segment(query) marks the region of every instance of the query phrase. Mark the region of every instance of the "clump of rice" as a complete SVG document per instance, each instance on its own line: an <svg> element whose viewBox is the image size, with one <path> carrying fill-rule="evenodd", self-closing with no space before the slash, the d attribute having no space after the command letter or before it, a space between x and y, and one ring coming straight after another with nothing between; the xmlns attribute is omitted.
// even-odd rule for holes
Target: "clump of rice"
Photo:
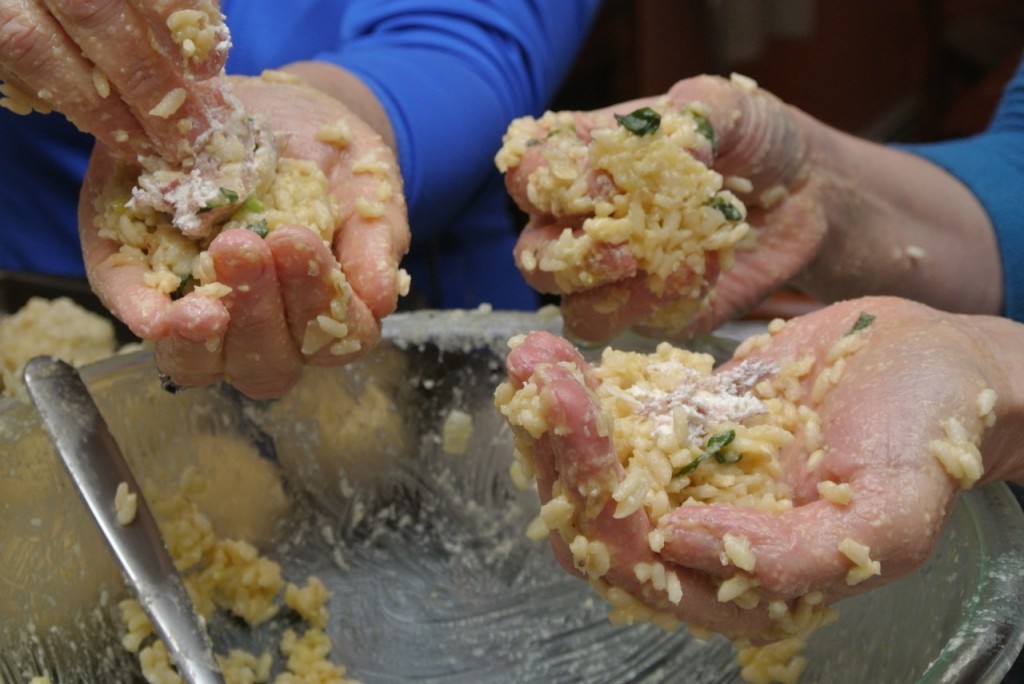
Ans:
<svg viewBox="0 0 1024 684"><path fill-rule="evenodd" d="M731 267L734 251L751 233L743 203L726 187L722 176L693 155L690 150L706 149L714 145L714 134L698 103L680 111L665 97L648 110L647 121L657 121L656 129L637 132L623 123L593 130L588 142L577 137L572 112L548 112L538 119L523 117L512 122L495 161L502 173L517 168L530 148L543 143L544 163L527 176L527 197L536 208L556 216L588 216L578 232L567 228L541 255L523 253L520 266L551 273L559 287L566 292L585 290L600 282L602 265L594 253L606 246L625 247L637 262L637 268L648 275L650 288L661 295L671 275L683 269L694 274L686 290L645 324L669 331L684 327L707 301L710 284L718 271ZM602 178L600 196L593 195L589 184L594 176Z"/></svg>
<svg viewBox="0 0 1024 684"><path fill-rule="evenodd" d="M53 356L78 367L111 356L117 348L114 326L110 320L87 310L66 297L51 299L32 297L17 311L9 315L0 317L0 395L26 396L21 374L25 364L32 358L43 355Z"/></svg>
<svg viewBox="0 0 1024 684"><path fill-rule="evenodd" d="M345 676L345 668L329 660L333 643L325 631L330 615L327 604L331 594L317 577L308 577L304 587L285 581L278 563L261 555L253 545L245 541L218 536L210 519L193 500L195 494L204 490L205 484L195 471L190 468L176 485L147 493L161 533L199 614L209 624L215 612L220 611L242 620L255 629L276 616L283 607L291 609L305 625L292 624L277 638L282 670L272 680L277 684L307 684L313 682L337 684L357 684ZM137 653L145 681L157 684L182 684L183 680L171 664L166 647L155 634L151 623L137 600L129 597L118 604L125 630L121 645L130 652ZM271 672L276 667L274 654L269 651L257 653L233 649L217 658L227 684L242 684L271 681Z"/></svg>
<svg viewBox="0 0 1024 684"><path fill-rule="evenodd" d="M307 226L329 244L339 220L340 210L328 189L328 178L313 161L279 158L273 178L259 192L247 198L239 198L225 188L222 198L211 200L210 205L239 203L216 232L203 236L188 236L174 225L172 215L133 201L134 171L127 167L121 167L121 174L108 185L98 203L97 225L100 236L120 244L117 260L122 263L143 263L147 269L145 284L169 295L179 296L195 289L216 283L216 276L205 254L210 243L223 230L245 228L266 236L281 225L295 223ZM228 292L208 288L208 294L222 296Z"/></svg>

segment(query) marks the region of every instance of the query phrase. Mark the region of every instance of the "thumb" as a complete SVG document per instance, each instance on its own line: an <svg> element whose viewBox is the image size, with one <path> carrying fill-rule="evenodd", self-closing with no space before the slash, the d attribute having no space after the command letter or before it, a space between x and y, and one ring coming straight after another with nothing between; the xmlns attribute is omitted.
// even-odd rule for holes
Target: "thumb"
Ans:
<svg viewBox="0 0 1024 684"><path fill-rule="evenodd" d="M751 187L744 192L741 188L737 193L748 206L769 206L780 191L793 189L804 181L808 161L807 140L800 123L803 115L745 77L737 76L727 79L720 77L703 75L679 81L667 93L672 102L681 107L695 107L707 117L714 131L716 152L714 168L725 176L738 176L750 182Z"/></svg>

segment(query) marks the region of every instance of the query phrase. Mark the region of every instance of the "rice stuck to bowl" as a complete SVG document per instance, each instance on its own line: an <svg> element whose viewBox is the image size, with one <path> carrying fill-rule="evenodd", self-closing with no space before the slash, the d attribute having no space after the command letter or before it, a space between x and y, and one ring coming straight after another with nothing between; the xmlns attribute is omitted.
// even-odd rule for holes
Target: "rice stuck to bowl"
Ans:
<svg viewBox="0 0 1024 684"><path fill-rule="evenodd" d="M103 316L90 312L66 297L51 299L32 297L17 311L9 315L0 317L0 395L27 397L21 376L25 363L36 356L46 355L53 356L73 365L79 366L108 357L118 348L113 322Z"/></svg>

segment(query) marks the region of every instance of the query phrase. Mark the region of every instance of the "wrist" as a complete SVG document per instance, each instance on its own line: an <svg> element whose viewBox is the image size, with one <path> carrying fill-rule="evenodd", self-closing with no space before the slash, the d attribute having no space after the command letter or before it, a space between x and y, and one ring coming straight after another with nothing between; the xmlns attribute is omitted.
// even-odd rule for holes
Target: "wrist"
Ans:
<svg viewBox="0 0 1024 684"><path fill-rule="evenodd" d="M920 301L940 309L965 313L996 314L1002 309L1002 264L991 223L977 199L959 180L923 157L849 135L812 120L810 130L812 169L820 189L819 199L827 225L825 242L806 276L812 293L827 301L874 294L893 295Z"/></svg>

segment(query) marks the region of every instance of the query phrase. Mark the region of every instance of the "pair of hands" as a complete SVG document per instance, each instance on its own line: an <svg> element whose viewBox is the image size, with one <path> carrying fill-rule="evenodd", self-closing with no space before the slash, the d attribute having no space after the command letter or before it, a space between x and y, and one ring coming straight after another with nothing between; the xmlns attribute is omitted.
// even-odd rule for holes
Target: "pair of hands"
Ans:
<svg viewBox="0 0 1024 684"><path fill-rule="evenodd" d="M339 101L310 86L281 79L227 78L222 74L230 38L216 3L202 0L147 3L113 0L96 3L0 1L0 79L14 103L59 112L97 139L78 208L81 238L89 282L106 306L140 338L155 341L158 366L174 383L184 386L207 384L225 378L251 397L280 395L297 380L305 363L341 365L372 349L379 337L381 319L395 309L402 286L398 265L410 242L400 176L393 151L377 133ZM193 292L176 300L143 284L144 267L116 260L118 245L97 233L95 202L120 165L154 158L173 168L189 161L204 133L222 124L237 106L260 118L277 139L279 156L311 160L324 172L341 212L333 243L328 245L303 225L284 225L264 239L245 229L223 230L207 247L218 280L232 290L220 300ZM337 355L325 350L304 356L301 350L307 322L329 311L335 290L328 273L339 265L351 289L344 314L349 339L360 343L357 351ZM353 170L357 161L369 154L388 164L383 179L395 189L380 218L368 219L355 210L356 201L367 193L368 177ZM318 141L317 131L341 119L349 123L351 142L343 148ZM160 105L172 90L183 94L182 103L169 116Z"/></svg>
<svg viewBox="0 0 1024 684"><path fill-rule="evenodd" d="M684 333L706 332L747 312L783 284L795 285L822 302L845 300L793 320L751 357L780 362L812 352L821 358L829 345L847 332L862 310L877 317L866 334L867 346L850 358L841 381L815 409L821 414L825 459L811 472L799 439L783 453L784 479L794 493L793 510L777 515L729 505L684 506L671 513L665 547L656 553L646 543L652 524L643 510L615 520L609 491L595 492L580 474L602 472L618 483L624 476L592 392L594 380L590 367L567 341L536 333L509 354L509 380L516 389L531 381L540 385L549 423L564 426L535 438L521 434L533 453L541 502L549 501L555 483L575 501L573 523L588 538L606 543L613 561L605 579L655 609L735 638L761 635L770 622L765 605L749 611L717 600L714 586L736 570L722 562L725 533L748 538L757 561L754 577L763 595L791 603L809 591L821 591L828 602L878 586L917 568L930 554L961 486L929 450L930 442L943 438L943 421L954 416L964 424L984 458L983 481L1024 481L1024 469L1015 459L1012 441L1020 438L1021 366L1012 357L1024 338L1020 325L1001 319L944 312L996 313L1000 306L1001 271L990 224L974 197L950 176L919 158L857 139L823 125L766 92L720 78L698 77L679 82L668 95L680 109L701 101L717 136L716 172L749 180L749 190L738 192L757 235L754 248L736 251L734 267L718 275L711 303L692 320ZM643 321L673 300L688 284L683 266L678 289L653 294L645 273L628 267L630 255L618 245L603 245L596 259L617 265L602 279L579 289L560 289L549 274L520 262L524 276L537 290L559 294L567 335L578 340L605 341L629 329L645 334ZM530 219L515 251L536 265L564 228L579 230L586 216L554 215L533 205L527 190L527 177L544 159L544 131L537 131L538 142L506 176L509 192ZM635 564L657 560L680 579L684 598L678 605L636 580ZM852 587L845 581L852 562L837 549L846 537L867 545L882 574ZM601 111L576 114L575 133L585 142L594 127L614 125L612 113L627 113L649 103L636 100ZM843 506L821 499L816 484L824 479L851 485L852 502ZM977 414L976 398L987 387L996 392L995 426L984 425ZM557 532L550 536L556 554L568 571L578 574L570 551ZM587 188L597 195L604 180L592 169Z"/></svg>

